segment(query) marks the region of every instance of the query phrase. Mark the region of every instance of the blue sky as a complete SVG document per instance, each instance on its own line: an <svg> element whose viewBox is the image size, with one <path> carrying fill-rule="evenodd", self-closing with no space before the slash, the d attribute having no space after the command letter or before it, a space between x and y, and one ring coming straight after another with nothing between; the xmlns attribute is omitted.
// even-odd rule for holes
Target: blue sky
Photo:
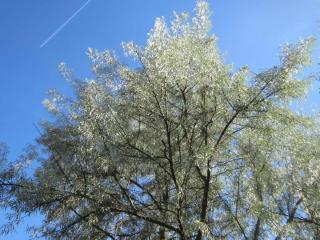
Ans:
<svg viewBox="0 0 320 240"><path fill-rule="evenodd" d="M0 141L4 141L9 145L11 158L17 157L28 143L32 143L38 134L34 124L49 117L41 103L46 96L46 92L53 87L65 93L71 93L67 84L58 73L57 67L60 62L65 62L74 70L78 78L83 78L90 75L90 63L85 54L88 47L100 49L114 49L118 55L122 55L121 42L132 40L142 45L146 42L147 34L153 24L156 17L164 16L168 19L172 18L172 12L192 11L196 2L192 0L136 0L93 0L64 28L41 49L40 46L52 33L86 2L86 0L57 0L53 1L33 0L1 0L0 7L0 106L1 111L0 122ZM317 37L319 41L314 54L315 61L320 63L320 0L209 0L212 10L213 31L217 36L219 40L218 44L225 57L227 63L234 63L235 67L248 64L254 71L259 71L278 63L279 46L286 42L295 42L302 38L313 36ZM0 239L28 239L23 226L14 233ZM307 108L320 100L318 86L310 94ZM26 220L30 224L40 221L39 215ZM5 213L0 210L0 223Z"/></svg>

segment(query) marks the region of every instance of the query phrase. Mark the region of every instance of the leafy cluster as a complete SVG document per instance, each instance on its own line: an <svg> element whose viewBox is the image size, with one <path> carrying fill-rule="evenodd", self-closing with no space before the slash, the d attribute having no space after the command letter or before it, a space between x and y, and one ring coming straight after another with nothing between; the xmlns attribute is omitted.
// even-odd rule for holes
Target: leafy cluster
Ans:
<svg viewBox="0 0 320 240"><path fill-rule="evenodd" d="M163 18L157 19L144 48L131 42L123 44L126 54L134 58L140 67L134 68L119 62L112 52L89 49L88 55L92 62L92 70L95 76L94 80L76 81L64 64L59 65L63 75L70 80L75 91L75 99L64 97L55 90L50 91L52 98L43 102L55 118L54 122L43 123L41 136L38 141L45 151L37 169L31 176L26 165L20 163L1 169L0 184L0 199L3 206L11 208L15 213L13 221L19 221L21 217L39 211L44 217L43 226L35 232L49 239L271 239L314 239L320 235L320 203L319 125L315 118L293 111L289 104L306 96L311 79L301 79L301 72L310 62L310 51L315 39L303 40L296 44L284 46L279 65L265 70L260 73L253 73L247 66L235 71L224 63L216 45L216 38L210 34L210 12L206 1L198 0L194 16L190 19L186 13L177 14L169 27ZM37 158L33 151L28 158Z"/></svg>

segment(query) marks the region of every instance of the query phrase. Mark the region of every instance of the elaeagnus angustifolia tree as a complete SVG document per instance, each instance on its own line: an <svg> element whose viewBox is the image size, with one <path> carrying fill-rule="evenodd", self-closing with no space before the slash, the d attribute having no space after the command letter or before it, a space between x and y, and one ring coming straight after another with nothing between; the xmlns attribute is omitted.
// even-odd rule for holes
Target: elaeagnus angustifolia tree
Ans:
<svg viewBox="0 0 320 240"><path fill-rule="evenodd" d="M320 236L319 147L319 123L316 117L292 110L292 103L304 98L313 78L303 78L302 69L311 63L310 51L314 42L312 38L283 46L279 65L267 69L259 73L254 73L246 66L236 70L225 64L216 44L216 37L210 34L210 11L206 1L200 0L196 3L195 15L190 18L187 13L177 14L169 26L163 18L156 19L154 27L150 32L146 46L138 46L131 42L123 44L124 52L136 61L138 67L134 68L119 61L112 52L89 49L88 53L95 79L80 81L74 80L72 73L64 64L59 65L61 72L70 82L76 94L70 99L51 89L51 98L43 102L55 120L42 123L42 131L37 143L46 151L40 154L33 148L18 162L10 162L1 169L0 186L1 205L12 210L12 214L2 231L7 231L24 216L37 212L43 215L43 225L35 230L35 234L50 239L290 239L314 239ZM40 158L36 171L30 173L28 160ZM1 156L5 160L7 151L4 147Z"/></svg>

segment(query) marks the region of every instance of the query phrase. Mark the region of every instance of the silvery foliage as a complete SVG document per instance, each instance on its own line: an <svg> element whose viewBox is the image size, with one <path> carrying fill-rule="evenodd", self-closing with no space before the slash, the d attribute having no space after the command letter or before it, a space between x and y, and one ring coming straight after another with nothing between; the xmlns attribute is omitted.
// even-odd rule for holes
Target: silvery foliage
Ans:
<svg viewBox="0 0 320 240"><path fill-rule="evenodd" d="M210 12L207 1L198 0L194 16L190 18L187 13L176 14L170 26L163 17L156 19L154 27L149 34L146 46L138 46L132 42L123 43L125 53L136 61L137 68L133 68L120 62L113 52L89 49L87 54L92 62L92 71L96 78L78 82L64 63L58 68L75 89L75 97L69 98L54 90L50 91L51 98L43 102L56 121L42 123L42 133L38 141L45 151L44 156L31 176L27 166L19 162L2 169L0 189L1 205L13 210L14 216L4 230L10 229L10 224L20 221L23 216L39 211L44 217L43 226L34 230L34 236L43 236L49 239L283 239L313 239L320 234L319 141L319 124L317 118L292 110L291 105L305 97L313 78L303 78L302 70L311 63L310 52L314 42L313 38L283 46L279 65L267 69L259 73L253 73L248 66L235 70L224 62L216 45L216 37L210 34ZM36 155L27 154L27 159L34 159Z"/></svg>

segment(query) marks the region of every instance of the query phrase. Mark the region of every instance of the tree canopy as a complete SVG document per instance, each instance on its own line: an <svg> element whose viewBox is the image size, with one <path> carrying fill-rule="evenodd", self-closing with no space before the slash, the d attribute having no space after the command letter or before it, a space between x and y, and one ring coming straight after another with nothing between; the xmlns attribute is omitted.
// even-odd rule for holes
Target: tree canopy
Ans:
<svg viewBox="0 0 320 240"><path fill-rule="evenodd" d="M3 227L3 232L7 232L26 215L39 212L44 216L43 225L35 230L36 235L51 239L277 239L313 239L320 236L320 188L319 184L320 164L320 150L319 121L316 117L293 110L292 104L306 96L315 76L304 77L303 69L311 63L311 50L315 40L311 38L283 46L279 64L255 74L248 66L235 70L225 63L216 45L216 37L210 33L211 24L208 3L203 0L198 0L194 16L189 17L187 13L176 14L170 25L162 18L156 19L154 27L150 32L146 46L138 46L132 42L122 44L125 52L137 62L137 68L120 62L113 52L89 49L87 53L92 62L93 80L78 81L64 63L59 66L62 73L74 89L74 97L64 96L55 90L50 91L51 98L43 101L54 120L41 123L41 135L37 141L42 153L32 147L18 162L7 161L7 150L3 145L0 157L3 162L0 178L0 198L1 206L12 210L13 215ZM36 171L30 171L30 160L38 160Z"/></svg>

